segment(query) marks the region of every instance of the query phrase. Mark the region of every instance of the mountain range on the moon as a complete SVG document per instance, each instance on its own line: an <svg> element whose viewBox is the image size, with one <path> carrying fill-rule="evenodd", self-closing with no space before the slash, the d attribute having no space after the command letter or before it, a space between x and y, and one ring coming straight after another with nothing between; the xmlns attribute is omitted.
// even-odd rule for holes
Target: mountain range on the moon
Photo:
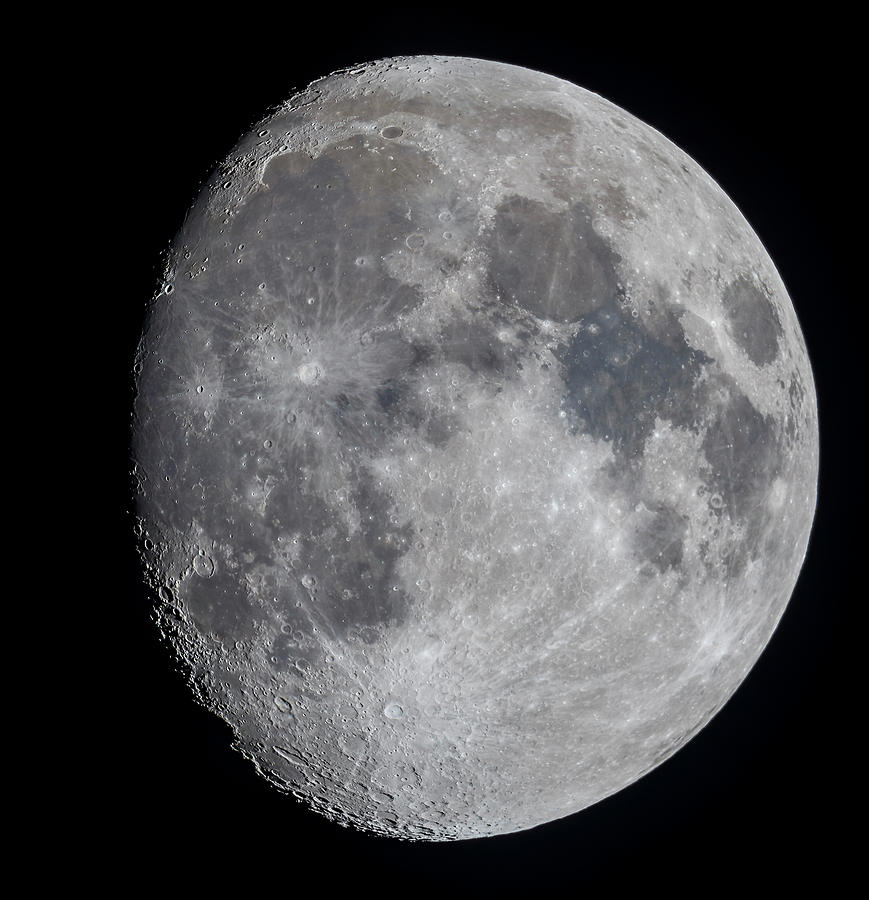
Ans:
<svg viewBox="0 0 869 900"><path fill-rule="evenodd" d="M617 792L669 757L716 714L755 663L784 611L803 561L815 504L818 440L814 385L800 328L781 278L749 224L711 178L665 137L601 97L559 79L517 67L453 57L414 57L357 66L315 83L263 120L235 149L204 190L173 245L163 287L152 304L138 355L134 443L139 542L163 631L187 667L198 698L232 725L239 748L271 782L339 822L406 839L451 840L517 831L570 814Z"/></svg>

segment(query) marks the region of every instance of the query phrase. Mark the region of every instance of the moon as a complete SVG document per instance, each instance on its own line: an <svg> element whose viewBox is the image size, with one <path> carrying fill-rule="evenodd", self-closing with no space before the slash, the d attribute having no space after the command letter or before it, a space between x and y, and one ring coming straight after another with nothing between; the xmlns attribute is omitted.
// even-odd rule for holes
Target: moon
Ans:
<svg viewBox="0 0 869 900"><path fill-rule="evenodd" d="M786 607L805 556L816 500L819 424L813 378L799 322L776 267L741 212L698 164L653 128L594 93L550 75L502 63L455 57L390 58L334 73L293 96L246 135L205 185L174 242L138 348L132 440L137 539L160 630L177 654L196 698L232 726L236 747L268 781L339 824L407 840L458 840L515 832L575 813L621 790L674 754L722 708L757 661Z"/></svg>

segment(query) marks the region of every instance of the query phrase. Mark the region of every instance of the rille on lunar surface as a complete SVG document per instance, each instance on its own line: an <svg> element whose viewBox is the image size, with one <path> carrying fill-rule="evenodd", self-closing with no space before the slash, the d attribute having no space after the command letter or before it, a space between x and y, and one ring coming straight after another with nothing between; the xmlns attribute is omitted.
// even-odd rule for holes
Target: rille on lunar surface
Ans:
<svg viewBox="0 0 869 900"><path fill-rule="evenodd" d="M447 56L382 60L328 76L292 98L243 138L195 203L171 250L164 287L151 304L138 354L133 443L139 541L161 628L186 665L197 698L233 726L237 746L268 780L340 823L411 840L453 840L518 831L581 810L630 784L674 753L724 705L762 652L786 606L805 554L815 503L818 457L816 399L805 345L786 289L762 245L736 207L702 169L661 134L602 98L555 77L500 63Z"/></svg>

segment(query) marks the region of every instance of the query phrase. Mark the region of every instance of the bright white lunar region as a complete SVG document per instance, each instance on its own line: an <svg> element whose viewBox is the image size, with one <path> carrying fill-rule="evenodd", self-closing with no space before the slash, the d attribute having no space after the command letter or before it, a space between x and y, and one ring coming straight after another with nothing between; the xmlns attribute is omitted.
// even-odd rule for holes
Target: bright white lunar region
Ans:
<svg viewBox="0 0 869 900"><path fill-rule="evenodd" d="M291 98L244 137L201 192L170 250L164 283L149 308L135 364L137 384L132 441L139 545L160 628L183 662L197 698L232 726L237 747L271 783L339 823L407 840L456 840L514 832L572 814L626 787L675 753L722 708L755 663L781 618L804 560L816 499L819 431L814 383L801 330L782 280L760 241L734 204L696 163L657 131L601 97L546 73L478 59L421 56L378 61L326 76Z"/></svg>

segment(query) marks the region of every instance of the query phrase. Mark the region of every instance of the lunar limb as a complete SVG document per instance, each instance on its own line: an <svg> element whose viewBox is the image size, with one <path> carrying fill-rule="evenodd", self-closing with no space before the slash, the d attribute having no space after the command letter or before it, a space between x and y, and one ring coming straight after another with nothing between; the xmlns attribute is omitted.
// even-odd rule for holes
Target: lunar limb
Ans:
<svg viewBox="0 0 869 900"><path fill-rule="evenodd" d="M757 236L728 197L696 163L657 131L602 98L556 77L500 63L449 57L387 59L333 74L294 96L243 138L203 191L174 242L163 288L151 304L139 352L133 442L140 548L161 628L185 665L197 698L233 726L237 747L269 781L337 822L409 840L454 840L518 831L576 812L624 788L676 752L722 708L759 657L786 607L804 558L815 505L818 462L817 400L805 344L785 286Z"/></svg>

